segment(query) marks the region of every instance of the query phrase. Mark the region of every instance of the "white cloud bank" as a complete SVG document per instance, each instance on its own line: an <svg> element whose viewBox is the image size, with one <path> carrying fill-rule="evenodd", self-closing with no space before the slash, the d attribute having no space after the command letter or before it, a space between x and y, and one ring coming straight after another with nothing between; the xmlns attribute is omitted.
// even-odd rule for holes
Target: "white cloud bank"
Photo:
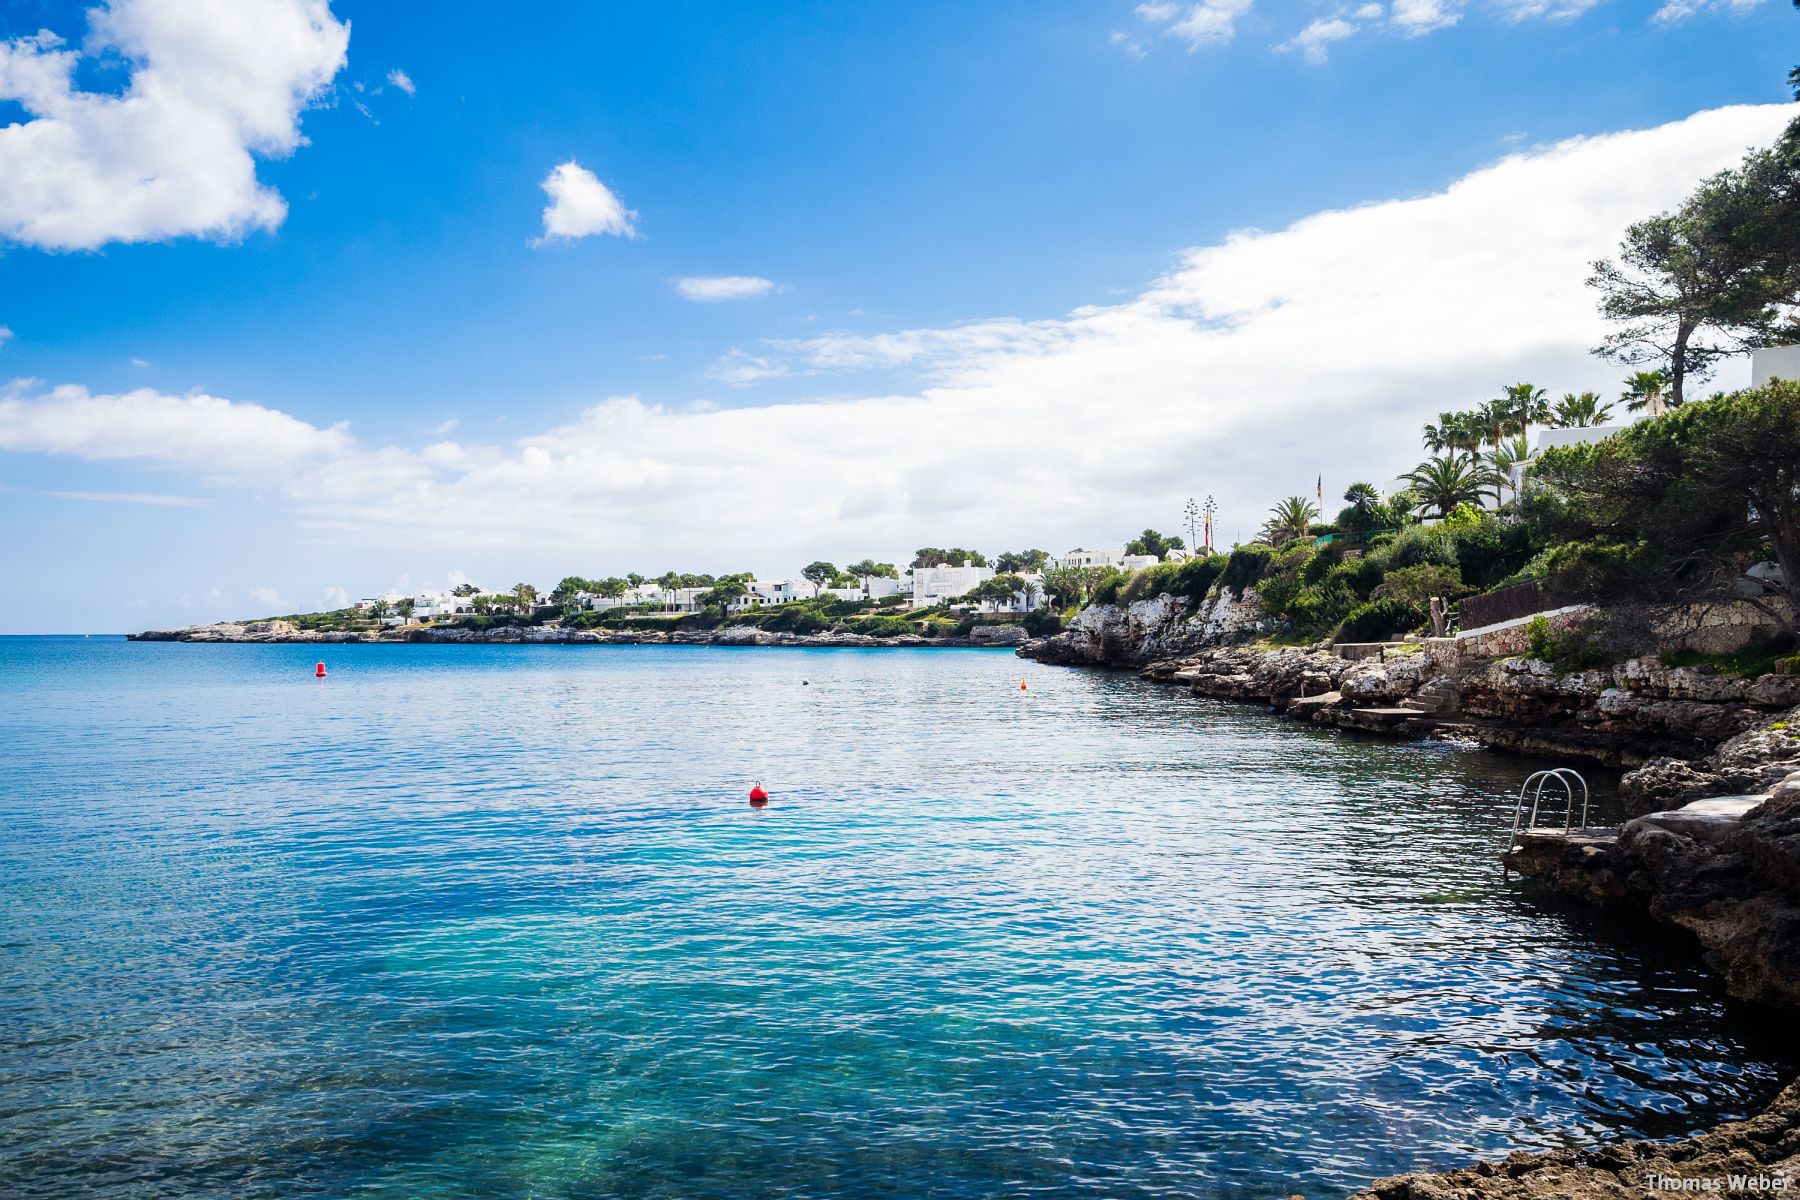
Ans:
<svg viewBox="0 0 1800 1200"><path fill-rule="evenodd" d="M555 167L539 185L551 200L542 212L543 234L534 244L541 245L599 235L636 237L636 213L626 209L616 194L590 172L571 159Z"/></svg>
<svg viewBox="0 0 1800 1200"><path fill-rule="evenodd" d="M48 31L0 44L0 100L17 100L34 118L0 128L0 238L52 250L84 250L115 242L145 242L190 235L233 240L255 229L275 229L285 217L285 201L256 179L254 155L285 158L300 144L299 115L344 65L349 29L334 19L325 0L116 0L109 6L89 9L89 35L83 51L68 50ZM72 75L84 58L103 62L114 53L129 63L130 82L120 94L77 90Z"/></svg>
<svg viewBox="0 0 1800 1200"><path fill-rule="evenodd" d="M715 276L711 277L689 277L678 279L674 286L682 297L694 302L721 302L765 296L775 291L775 283L765 278L750 276Z"/></svg>
<svg viewBox="0 0 1800 1200"><path fill-rule="evenodd" d="M1175 524L1187 496L1217 495L1225 538L1253 533L1268 505L1325 477L1328 502L1354 479L1383 480L1418 461L1418 425L1443 408L1479 401L1520 377L1561 390L1618 390L1619 371L1587 354L1603 331L1584 281L1589 260L1610 252L1627 223L1675 204L1696 180L1776 137L1793 105L1718 109L1654 129L1578 139L1508 157L1428 195L1321 213L1274 232L1247 230L1187 253L1133 299L1044 320L990 319L943 327L765 343L749 354L767 375L836 374L871 368L914 374L919 384L891 394L713 410L649 404L630 396L601 400L568 424L510 443L375 447L269 408L207 396L95 395L76 387L0 393L0 450L116 460L283 496L318 538L463 556L482 547L535 554L546 576L582 561L594 568L787 569L810 558L902 553L920 544L1066 547Z"/></svg>

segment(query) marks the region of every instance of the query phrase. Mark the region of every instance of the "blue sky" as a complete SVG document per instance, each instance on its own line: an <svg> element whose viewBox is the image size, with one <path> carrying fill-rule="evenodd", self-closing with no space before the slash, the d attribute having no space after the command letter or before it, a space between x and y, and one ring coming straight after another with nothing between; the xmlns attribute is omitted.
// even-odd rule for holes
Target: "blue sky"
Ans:
<svg viewBox="0 0 1800 1200"><path fill-rule="evenodd" d="M1227 537L1323 471L1328 487L1409 468L1417 423L1526 373L1553 390L1616 386L1618 369L1592 360L1581 266L1622 230L1779 129L1800 19L1789 4L1399 0L1391 6L1294 2L545 5L500 18L492 6L293 0L118 0L92 24L84 6L16 1L0 13L0 327L0 554L0 631L107 630L319 607L339 595L465 575L491 586L632 569L791 572L811 557L897 557L924 543L1062 549L1174 524L1187 494L1219 495ZM631 214L588 236L546 238L546 178L572 161ZM1469 264L1452 289L1422 247L1480 242L1500 225L1506 256ZM745 298L696 303L680 279L766 280ZM157 83L180 94L165 118L107 110ZM18 82L66 53L73 93ZM170 182L153 197L125 197L149 173ZM1341 346L1367 311L1390 317ZM574 230L607 222L572 204Z"/></svg>

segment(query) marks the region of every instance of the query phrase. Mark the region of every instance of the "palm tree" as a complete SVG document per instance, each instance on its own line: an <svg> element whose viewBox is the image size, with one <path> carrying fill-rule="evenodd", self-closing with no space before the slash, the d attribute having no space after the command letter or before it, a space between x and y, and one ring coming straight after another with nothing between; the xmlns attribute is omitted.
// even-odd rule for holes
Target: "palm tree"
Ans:
<svg viewBox="0 0 1800 1200"><path fill-rule="evenodd" d="M1611 415L1613 404L1603 401L1594 391L1585 391L1579 394L1567 393L1557 403L1552 413L1551 422L1557 428L1589 428L1603 425Z"/></svg>
<svg viewBox="0 0 1800 1200"><path fill-rule="evenodd" d="M378 626L388 613L390 607L384 599L377 599L372 601L367 610Z"/></svg>
<svg viewBox="0 0 1800 1200"><path fill-rule="evenodd" d="M1496 501L1501 502L1500 486L1504 485L1512 488L1515 502L1518 496L1519 486L1513 475L1514 468L1532 458L1528 440L1522 433L1503 442L1490 456L1488 460L1494 474Z"/></svg>
<svg viewBox="0 0 1800 1200"><path fill-rule="evenodd" d="M1045 592L1064 608L1070 607L1080 600L1084 592L1084 579L1079 568L1056 566L1045 571L1043 575L1043 585Z"/></svg>
<svg viewBox="0 0 1800 1200"><path fill-rule="evenodd" d="M537 596L537 590L533 586L526 583L518 583L511 593L517 609L521 614L529 616Z"/></svg>
<svg viewBox="0 0 1800 1200"><path fill-rule="evenodd" d="M1628 410L1634 412L1647 410L1651 417L1661 416L1670 408L1679 404L1671 399L1671 378L1668 373L1660 369L1634 372L1626 381L1626 389L1621 396Z"/></svg>
<svg viewBox="0 0 1800 1200"><path fill-rule="evenodd" d="M1319 510L1314 503L1300 496L1290 496L1271 510L1271 516L1262 529L1262 536L1273 545L1279 546L1305 536L1319 515Z"/></svg>
<svg viewBox="0 0 1800 1200"><path fill-rule="evenodd" d="M1506 398L1497 398L1486 402L1472 414L1481 427L1482 439L1496 450L1504 438L1520 431L1520 424L1511 403ZM1480 458L1478 447L1470 449L1470 458Z"/></svg>
<svg viewBox="0 0 1800 1200"><path fill-rule="evenodd" d="M1546 423L1551 419L1551 411L1544 388L1535 387L1527 381L1503 386L1504 396L1501 402L1505 410L1517 427L1512 432L1528 437L1530 426L1533 422Z"/></svg>
<svg viewBox="0 0 1800 1200"><path fill-rule="evenodd" d="M1484 489L1494 484L1493 470L1476 459L1453 455L1430 458L1405 476L1416 494L1417 508L1435 510L1444 518L1461 503L1479 503Z"/></svg>
<svg viewBox="0 0 1800 1200"><path fill-rule="evenodd" d="M1440 412L1438 424L1425 424L1423 440L1425 448L1435 454L1448 450L1463 450L1472 454L1476 452L1485 435L1485 419L1480 412Z"/></svg>

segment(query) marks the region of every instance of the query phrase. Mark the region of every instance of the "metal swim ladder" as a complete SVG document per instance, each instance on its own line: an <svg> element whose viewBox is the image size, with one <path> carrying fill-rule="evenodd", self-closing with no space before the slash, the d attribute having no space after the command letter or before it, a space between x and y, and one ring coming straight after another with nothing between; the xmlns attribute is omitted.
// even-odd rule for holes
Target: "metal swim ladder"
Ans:
<svg viewBox="0 0 1800 1200"><path fill-rule="evenodd" d="M1540 829L1554 829L1555 825L1540 825L1538 819L1546 787L1560 785L1563 791L1566 810L1562 833L1588 828L1590 789L1584 777L1572 768L1560 767L1539 771L1529 776L1521 787L1508 847L1515 846L1521 832L1527 833ZM1576 824L1576 784L1580 789L1580 822ZM1528 793L1531 800L1528 819L1526 809Z"/></svg>

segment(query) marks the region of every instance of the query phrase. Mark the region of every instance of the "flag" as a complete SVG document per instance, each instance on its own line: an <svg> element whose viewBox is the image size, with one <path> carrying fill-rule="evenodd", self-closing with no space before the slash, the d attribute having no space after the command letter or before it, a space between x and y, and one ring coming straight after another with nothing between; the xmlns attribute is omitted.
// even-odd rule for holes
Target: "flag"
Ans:
<svg viewBox="0 0 1800 1200"><path fill-rule="evenodd" d="M1316 489L1316 495L1318 499L1322 500L1322 472L1318 478Z"/></svg>

